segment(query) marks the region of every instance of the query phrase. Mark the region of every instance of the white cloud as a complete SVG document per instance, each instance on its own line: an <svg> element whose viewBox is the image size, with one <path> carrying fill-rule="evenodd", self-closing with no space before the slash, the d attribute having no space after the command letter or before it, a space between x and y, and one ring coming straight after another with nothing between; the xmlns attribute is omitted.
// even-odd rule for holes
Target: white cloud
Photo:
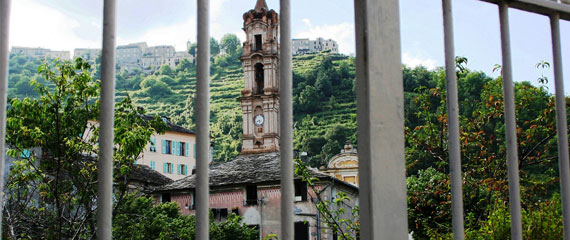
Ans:
<svg viewBox="0 0 570 240"><path fill-rule="evenodd" d="M435 69L437 67L437 63L435 59L426 58L422 56L414 55L407 52L403 52L402 55L402 60L405 65L409 67L412 67L423 66L431 70Z"/></svg>
<svg viewBox="0 0 570 240"><path fill-rule="evenodd" d="M294 35L295 38L307 38L314 39L320 37L327 39L331 39L336 40L339 46L339 52L346 54L350 54L355 52L355 41L354 24L348 22L337 24L331 25L327 24L321 25L313 25L310 20L306 18L302 20L306 26L306 30L295 34Z"/></svg>
<svg viewBox="0 0 570 240"><path fill-rule="evenodd" d="M218 19L222 10L222 6L225 5L223 4L229 0L211 0L210 3L211 19Z"/></svg>
<svg viewBox="0 0 570 240"><path fill-rule="evenodd" d="M10 46L42 47L54 50L67 50L71 51L77 47L100 47L101 43L101 39L84 39L78 36L73 30L82 27L78 20L55 9L27 0L13 1L11 12L10 29Z"/></svg>

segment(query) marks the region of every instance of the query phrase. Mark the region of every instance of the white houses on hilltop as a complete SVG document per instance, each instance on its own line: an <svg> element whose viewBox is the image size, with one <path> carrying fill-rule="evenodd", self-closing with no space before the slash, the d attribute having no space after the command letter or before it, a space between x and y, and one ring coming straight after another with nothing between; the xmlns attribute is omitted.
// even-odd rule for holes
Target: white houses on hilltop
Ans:
<svg viewBox="0 0 570 240"><path fill-rule="evenodd" d="M338 46L337 42L331 39L325 39L320 37L315 40L311 40L307 38L303 39L292 39L292 51L293 55L300 55L310 53L317 53L322 51L329 50L333 53L338 53Z"/></svg>
<svg viewBox="0 0 570 240"><path fill-rule="evenodd" d="M160 68L160 66L165 65L175 68L177 64L185 58L192 62L194 57L188 53L188 49L177 52L173 46L167 45L153 46L149 47L146 42L140 42L117 46L116 55L116 62L119 68L128 70L132 69L151 70ZM13 47L10 53L33 58L52 59L58 58L64 60L71 60L70 51L53 51L49 49L41 48L17 47ZM73 57L81 57L88 61L94 61L101 54L101 49L89 48L75 48ZM191 44L188 42L187 47Z"/></svg>
<svg viewBox="0 0 570 240"><path fill-rule="evenodd" d="M63 60L70 60L70 55L69 51L53 51L49 49L41 48L18 47L12 47L11 53L33 58L50 58L52 59L59 58Z"/></svg>

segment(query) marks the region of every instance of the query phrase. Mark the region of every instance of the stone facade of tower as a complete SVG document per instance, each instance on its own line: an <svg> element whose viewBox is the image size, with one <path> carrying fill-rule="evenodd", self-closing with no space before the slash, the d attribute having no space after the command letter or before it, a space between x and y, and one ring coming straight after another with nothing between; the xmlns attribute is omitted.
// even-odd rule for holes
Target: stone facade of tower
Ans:
<svg viewBox="0 0 570 240"><path fill-rule="evenodd" d="M243 30L246 34L246 40L243 44L241 61L244 71L245 85L240 98L243 116L243 135L242 154L248 154L279 151L279 55L278 30L279 23L278 14L273 10L269 10L265 0L258 0L254 9L243 14L244 24Z"/></svg>

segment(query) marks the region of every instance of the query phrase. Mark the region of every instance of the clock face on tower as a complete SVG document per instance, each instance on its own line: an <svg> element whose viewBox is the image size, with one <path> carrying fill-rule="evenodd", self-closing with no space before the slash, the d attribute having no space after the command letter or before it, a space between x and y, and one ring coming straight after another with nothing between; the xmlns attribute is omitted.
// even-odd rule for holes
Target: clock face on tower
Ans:
<svg viewBox="0 0 570 240"><path fill-rule="evenodd" d="M263 126L264 122L264 116L261 114L257 115L254 118L254 124L257 126Z"/></svg>

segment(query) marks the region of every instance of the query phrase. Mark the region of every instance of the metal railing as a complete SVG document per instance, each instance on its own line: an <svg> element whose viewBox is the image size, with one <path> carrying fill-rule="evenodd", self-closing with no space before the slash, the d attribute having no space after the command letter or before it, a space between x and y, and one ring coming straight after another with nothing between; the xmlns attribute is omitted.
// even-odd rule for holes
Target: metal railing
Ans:
<svg viewBox="0 0 570 240"><path fill-rule="evenodd" d="M361 239L408 239L404 147L404 109L398 0L355 0L357 88L358 139L359 143L360 178ZM501 31L505 109L505 123L507 131L508 168L512 239L522 239L517 148L508 16L508 8L514 8L550 17L553 48L559 160L565 238L570 240L570 165L568 161L568 141L563 81L559 20L570 20L570 5L547 0L480 0L498 5ZM97 238L111 240L112 164L114 98L116 27L116 0L105 0L103 22L101 141L97 219ZM293 239L293 204L294 200L293 183L292 104L291 32L290 0L280 0L280 74L281 190L281 239ZM209 188L208 183L209 136L209 0L198 0L198 45L197 68L197 173L198 178L196 206L197 210L197 239L208 239ZM455 239L464 239L461 162L460 157L457 82L455 72L453 26L451 0L442 0L446 66L449 133L449 147L452 193L452 225ZM5 138L8 67L8 53L10 0L0 0L0 152L4 153ZM0 154L0 169L3 169L4 154ZM0 170L0 188L5 173Z"/></svg>

